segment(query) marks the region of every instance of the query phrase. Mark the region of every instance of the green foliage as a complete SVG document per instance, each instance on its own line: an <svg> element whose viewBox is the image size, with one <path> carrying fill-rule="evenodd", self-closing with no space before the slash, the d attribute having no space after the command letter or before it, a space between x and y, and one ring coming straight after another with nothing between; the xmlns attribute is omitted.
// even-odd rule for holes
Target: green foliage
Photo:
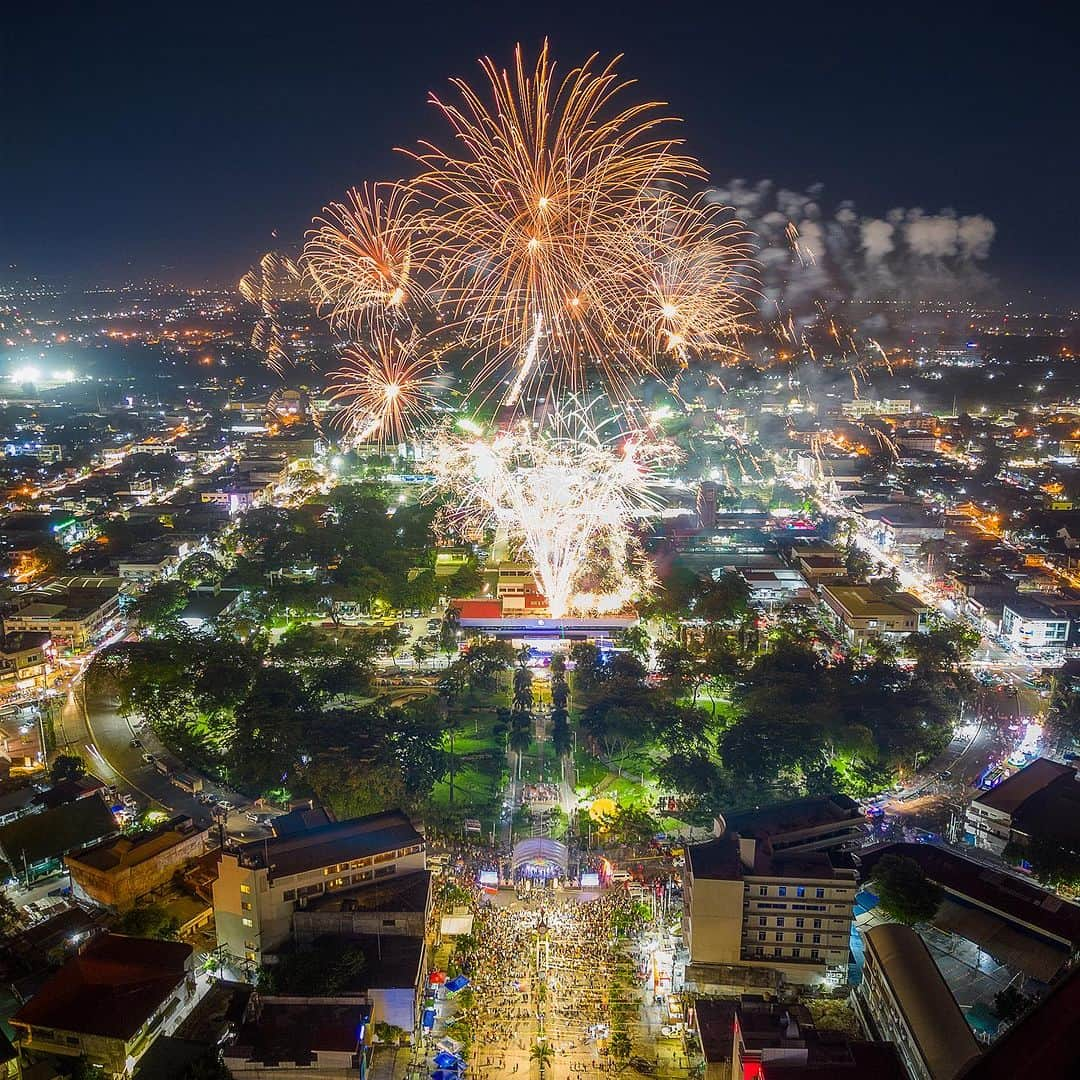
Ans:
<svg viewBox="0 0 1080 1080"><path fill-rule="evenodd" d="M918 863L903 856L887 855L879 859L873 868L872 881L873 892L879 898L881 909L893 919L906 925L928 922L934 917L944 897L944 889L927 878Z"/></svg>
<svg viewBox="0 0 1080 1080"><path fill-rule="evenodd" d="M179 921L174 917L169 917L165 909L159 905L151 904L135 907L123 915L115 926L117 931L131 936L164 940L176 940L179 933Z"/></svg>
<svg viewBox="0 0 1080 1080"><path fill-rule="evenodd" d="M49 771L50 781L54 785L63 781L79 779L86 775L87 769L86 762L81 756L69 754L59 754L53 761Z"/></svg>
<svg viewBox="0 0 1080 1080"><path fill-rule="evenodd" d="M757 787L775 788L793 784L805 791L821 792L839 789L858 796L885 775L911 762L915 755L931 756L947 746L959 709L961 686L957 674L918 666L910 672L882 660L829 662L804 643L781 638L771 652L760 655L737 679L732 696L739 718L720 736L719 751L727 772L749 779Z"/></svg>
<svg viewBox="0 0 1080 1080"><path fill-rule="evenodd" d="M1046 834L1032 838L1025 844L1009 843L1003 853L1004 859L1017 866L1023 859L1027 861L1034 876L1047 888L1074 890L1080 889L1080 855L1071 849L1066 839L1067 829L1061 838Z"/></svg>
<svg viewBox="0 0 1080 1080"><path fill-rule="evenodd" d="M1014 984L1010 984L994 995L993 1011L1001 1022L1005 1023L1015 1020L1033 1003L1035 999L1025 994Z"/></svg>
<svg viewBox="0 0 1080 1080"><path fill-rule="evenodd" d="M351 939L329 937L318 939L312 948L284 954L277 964L261 969L259 981L259 988L270 994L286 994L300 996L333 996L354 988L356 980L366 966L365 954Z"/></svg>
<svg viewBox="0 0 1080 1080"><path fill-rule="evenodd" d="M219 584L224 576L224 569L216 558L207 551L197 551L182 561L176 569L175 576L177 580L186 584L191 587Z"/></svg>
<svg viewBox="0 0 1080 1080"><path fill-rule="evenodd" d="M187 583L177 580L155 582L132 605L131 612L134 618L143 626L157 630L172 623L181 610L186 606L190 591Z"/></svg>
<svg viewBox="0 0 1080 1080"><path fill-rule="evenodd" d="M0 890L0 940L5 940L20 931L24 922L24 916L21 908L17 907L5 891Z"/></svg>

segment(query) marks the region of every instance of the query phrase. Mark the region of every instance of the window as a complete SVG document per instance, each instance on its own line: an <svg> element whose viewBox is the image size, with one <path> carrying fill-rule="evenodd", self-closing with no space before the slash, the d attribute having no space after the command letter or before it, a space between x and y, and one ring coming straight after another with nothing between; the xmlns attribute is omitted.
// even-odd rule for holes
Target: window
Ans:
<svg viewBox="0 0 1080 1080"><path fill-rule="evenodd" d="M384 919L381 924L385 927L392 927L396 926L396 919Z"/></svg>
<svg viewBox="0 0 1080 1080"><path fill-rule="evenodd" d="M244 945L245 949L251 951L255 950L256 946L254 941L245 940Z"/></svg>
<svg viewBox="0 0 1080 1080"><path fill-rule="evenodd" d="M241 909L244 911L252 911L252 904L247 901L241 901Z"/></svg>
<svg viewBox="0 0 1080 1080"><path fill-rule="evenodd" d="M792 951L792 958L799 958L801 954L801 950L798 948L794 948Z"/></svg>
<svg viewBox="0 0 1080 1080"><path fill-rule="evenodd" d="M786 886L779 886L777 891L779 896L787 896L787 890Z"/></svg>
<svg viewBox="0 0 1080 1080"><path fill-rule="evenodd" d="M243 894L250 894L252 891L251 886L245 883L240 885L240 892Z"/></svg>
<svg viewBox="0 0 1080 1080"><path fill-rule="evenodd" d="M812 959L818 959L820 955L820 951L817 949L811 949L811 955Z"/></svg>
<svg viewBox="0 0 1080 1080"><path fill-rule="evenodd" d="M241 919L243 926L248 927L248 928L253 927L253 923L252 919L245 917Z"/></svg>
<svg viewBox="0 0 1080 1080"><path fill-rule="evenodd" d="M783 927L785 924L785 917L781 916L776 918L776 927Z"/></svg>
<svg viewBox="0 0 1080 1080"><path fill-rule="evenodd" d="M283 894L283 901L287 902L295 900L295 896L296 894L295 890L285 890Z"/></svg>
<svg viewBox="0 0 1080 1080"><path fill-rule="evenodd" d="M812 934L812 942L815 944L819 944L821 940L821 935L817 933Z"/></svg>
<svg viewBox="0 0 1080 1080"><path fill-rule="evenodd" d="M396 870L396 865L389 865L391 866L380 867L374 871L374 877L377 878L395 874Z"/></svg>
<svg viewBox="0 0 1080 1080"><path fill-rule="evenodd" d="M253 950L249 950L245 952L245 958L249 961L254 962L257 958L256 954Z"/></svg>
<svg viewBox="0 0 1080 1080"><path fill-rule="evenodd" d="M781 931L777 931L774 936L774 940L780 942L784 941L784 933Z"/></svg>
<svg viewBox="0 0 1080 1080"><path fill-rule="evenodd" d="M767 917L761 916L758 919L758 926L767 926Z"/></svg>
<svg viewBox="0 0 1080 1080"><path fill-rule="evenodd" d="M774 957L778 957L782 956L782 949L778 947L773 949L773 953Z"/></svg>
<svg viewBox="0 0 1080 1080"><path fill-rule="evenodd" d="M767 938L767 934L763 931L758 931L758 941L765 941Z"/></svg>
<svg viewBox="0 0 1080 1080"><path fill-rule="evenodd" d="M795 932L795 939L796 943L802 943L804 939L804 934L800 932Z"/></svg>
<svg viewBox="0 0 1080 1080"><path fill-rule="evenodd" d="M822 919L815 918L812 923L813 929L820 929L822 925Z"/></svg>
<svg viewBox="0 0 1080 1080"><path fill-rule="evenodd" d="M796 893L797 897L801 898L805 896L806 891L804 886L798 886L796 889Z"/></svg>
<svg viewBox="0 0 1080 1080"><path fill-rule="evenodd" d="M759 896L768 896L768 888L765 886L759 886Z"/></svg>
<svg viewBox="0 0 1080 1080"><path fill-rule="evenodd" d="M819 899L824 898L825 894L825 888L819 887L815 889L815 897Z"/></svg>
<svg viewBox="0 0 1080 1080"><path fill-rule="evenodd" d="M802 928L805 923L804 917L796 917L795 922L795 926L798 928Z"/></svg>

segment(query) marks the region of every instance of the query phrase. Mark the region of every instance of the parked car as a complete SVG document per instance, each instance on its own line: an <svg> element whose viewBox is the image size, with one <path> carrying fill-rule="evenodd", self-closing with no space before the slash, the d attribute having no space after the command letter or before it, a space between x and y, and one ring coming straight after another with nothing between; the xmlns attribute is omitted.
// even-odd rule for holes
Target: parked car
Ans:
<svg viewBox="0 0 1080 1080"><path fill-rule="evenodd" d="M144 763L152 765L155 761L154 755L149 753L144 753L142 756L142 760Z"/></svg>
<svg viewBox="0 0 1080 1080"><path fill-rule="evenodd" d="M130 747L138 749L142 747L142 744L140 740L134 737L130 742Z"/></svg>

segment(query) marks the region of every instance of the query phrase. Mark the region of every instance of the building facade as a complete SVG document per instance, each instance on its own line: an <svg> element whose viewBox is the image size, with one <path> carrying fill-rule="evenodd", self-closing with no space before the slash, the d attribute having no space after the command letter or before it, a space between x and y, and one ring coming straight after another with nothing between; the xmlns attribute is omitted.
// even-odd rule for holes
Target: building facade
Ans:
<svg viewBox="0 0 1080 1080"><path fill-rule="evenodd" d="M788 983L804 984L825 980L846 981L853 904L857 886L857 872L850 857L818 851L773 852L768 842L728 831L712 841L688 847L684 882L684 936L693 966L736 966L777 970Z"/></svg>
<svg viewBox="0 0 1080 1080"><path fill-rule="evenodd" d="M208 832L186 817L177 817L148 833L118 837L66 857L66 861L75 894L117 911L128 911L141 896L170 881L178 869L205 853Z"/></svg>
<svg viewBox="0 0 1080 1080"><path fill-rule="evenodd" d="M340 822L334 822L280 837L244 844L238 852L223 853L213 888L214 910L219 948L248 964L259 965L291 938L293 911L304 907L309 899L426 867L424 837L401 810Z"/></svg>

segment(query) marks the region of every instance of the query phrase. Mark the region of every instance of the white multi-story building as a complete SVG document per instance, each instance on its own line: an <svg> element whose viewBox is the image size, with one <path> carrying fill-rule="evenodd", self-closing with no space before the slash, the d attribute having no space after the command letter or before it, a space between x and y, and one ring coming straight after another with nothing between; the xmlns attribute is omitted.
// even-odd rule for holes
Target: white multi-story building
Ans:
<svg viewBox="0 0 1080 1080"><path fill-rule="evenodd" d="M773 852L769 842L728 832L709 842L688 847L684 885L684 935L693 966L729 966L777 970L788 983L808 984L831 976L840 982L846 979L853 904L857 886L857 872L850 857L817 851Z"/></svg>
<svg viewBox="0 0 1080 1080"><path fill-rule="evenodd" d="M1009 599L1003 606L1001 628L1002 635L1017 647L1026 650L1063 650L1068 643L1071 620L1066 612L1038 599L1027 596L1018 595Z"/></svg>
<svg viewBox="0 0 1080 1080"><path fill-rule="evenodd" d="M213 890L214 909L218 946L245 963L259 965L290 938L293 911L304 906L307 899L409 871L426 869L425 838L402 811L391 811L346 821L321 824L284 836L247 843L236 853L223 853Z"/></svg>

